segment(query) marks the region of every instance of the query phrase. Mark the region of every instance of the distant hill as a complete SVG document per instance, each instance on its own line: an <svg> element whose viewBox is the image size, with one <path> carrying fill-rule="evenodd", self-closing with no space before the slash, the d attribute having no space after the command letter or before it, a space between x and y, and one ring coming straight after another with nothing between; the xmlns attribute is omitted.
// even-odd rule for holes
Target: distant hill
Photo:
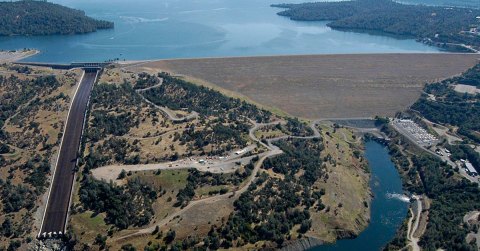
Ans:
<svg viewBox="0 0 480 251"><path fill-rule="evenodd" d="M0 36L23 35L44 35L67 34L77 34L93 32L99 29L109 29L115 27L112 22L96 20L85 15L83 11L73 9L56 4L44 1L40 1L24 0L26 1L6 2L0 2Z"/></svg>
<svg viewBox="0 0 480 251"><path fill-rule="evenodd" d="M364 32L379 32L415 38L425 42L448 50L461 51L480 51L480 18L480 9L470 8L447 7L403 4L389 0L355 0L357 1L324 2L297 4L281 4L272 6L287 9L277 14L289 17L294 20L311 21L330 21L327 25L334 29Z"/></svg>
<svg viewBox="0 0 480 251"><path fill-rule="evenodd" d="M480 1L476 0L401 0L403 1L399 1L399 2L411 4L421 4L435 6L449 6L464 7L475 8L480 9Z"/></svg>

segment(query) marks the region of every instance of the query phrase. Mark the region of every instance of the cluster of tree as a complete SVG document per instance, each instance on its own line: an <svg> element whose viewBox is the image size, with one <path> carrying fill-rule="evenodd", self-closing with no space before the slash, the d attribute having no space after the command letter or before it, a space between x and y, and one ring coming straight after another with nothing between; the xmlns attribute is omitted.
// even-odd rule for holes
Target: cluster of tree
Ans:
<svg viewBox="0 0 480 251"><path fill-rule="evenodd" d="M480 64L478 64L473 67L469 69L460 76L456 77L453 77L450 82L454 82L460 84L470 85L475 86L480 89Z"/></svg>
<svg viewBox="0 0 480 251"><path fill-rule="evenodd" d="M312 184L323 174L320 153L323 149L323 145L319 139L307 140L294 139L281 141L277 144L285 153L270 160L268 159L263 163L263 168L273 170L284 175L284 179L274 178L263 172L251 186L234 202L235 210L226 222L219 227L211 229L208 236L204 239L204 245L211 249L238 247L251 243L255 243L259 241L266 241L281 248L285 241L298 236L292 236L292 229L298 227L297 234L302 235L310 229L311 223L309 209L313 207L317 210L324 210L320 197L326 192L317 188ZM297 178L299 172L304 173Z"/></svg>
<svg viewBox="0 0 480 251"><path fill-rule="evenodd" d="M116 137L112 137L107 139L95 148L91 148L88 155L85 156L81 164L85 164L83 172L88 173L91 169L99 167L105 165L114 161L118 163L127 164L138 164L140 161L139 154L133 154L139 151L138 146L130 144L127 139Z"/></svg>
<svg viewBox="0 0 480 251"><path fill-rule="evenodd" d="M87 129L86 137L95 142L106 137L108 135L122 136L127 133L132 127L137 126L140 122L137 115L140 111L141 107L141 98L134 90L130 83L125 82L119 86L111 84L102 84L96 85L92 92L92 103L93 110L90 115L92 118L92 125ZM135 109L135 113L131 111ZM116 111L113 115L112 111Z"/></svg>
<svg viewBox="0 0 480 251"><path fill-rule="evenodd" d="M131 112L122 113L117 115L116 114L112 114L107 111L93 111L91 114L92 118L92 132L88 135L92 137L95 141L107 135L123 136L129 131L131 127L139 124L139 121L135 119Z"/></svg>
<svg viewBox="0 0 480 251"><path fill-rule="evenodd" d="M300 226L299 234L305 233L310 227L310 214L307 208L303 207L302 202L302 198L297 195L301 191L301 187L287 178L287 180L283 180L276 178L270 178L264 173L234 203L235 210L221 227L216 228L212 228L208 235L204 240L204 245L210 249L227 248L235 246L239 247L249 243L255 243L259 241L265 241L273 243L280 246L287 240L292 238L291 234L292 230L295 226Z"/></svg>
<svg viewBox="0 0 480 251"><path fill-rule="evenodd" d="M478 153L471 147L467 144L461 144L459 145L448 145L447 147L451 152L451 158L454 162L455 161L462 159L470 161L474 167L477 171L478 172L480 172L480 154Z"/></svg>
<svg viewBox="0 0 480 251"><path fill-rule="evenodd" d="M245 117L254 119L259 122L268 121L271 115L268 111L258 109L256 106L241 100L225 96L219 92L203 86L199 86L171 76L166 73L159 73L158 76L163 79L163 84L157 88L147 90L144 94L145 97L157 105L169 107L174 110L186 109L190 111L195 111L204 116L213 116L225 118L232 120L239 120Z"/></svg>
<svg viewBox="0 0 480 251"><path fill-rule="evenodd" d="M37 195L43 194L45 192L47 185L47 178L50 171L50 167L51 167L47 156L43 158L39 155L35 155L34 157L21 166L21 169L27 170L30 172L25 180L34 187Z"/></svg>
<svg viewBox="0 0 480 251"><path fill-rule="evenodd" d="M179 206L183 207L187 205L195 195L195 189L205 186L238 185L251 175L251 173L254 168L253 161L244 167L245 170L242 172L238 170L232 174L220 174L208 172L201 172L196 169L189 169L189 175L187 178L187 183L186 187L180 190L177 195L177 201L175 206ZM217 191L212 191L211 194L219 193L223 194L229 191L226 187Z"/></svg>
<svg viewBox="0 0 480 251"><path fill-rule="evenodd" d="M139 73L135 84L134 89L143 89L157 85L160 83L160 78L154 75L151 75L147 73Z"/></svg>
<svg viewBox="0 0 480 251"><path fill-rule="evenodd" d="M378 31L396 35L412 37L419 39L424 39L440 46L448 46L448 44L464 44L474 46L478 48L480 45L480 37L465 31L469 31L470 28L478 26L477 16L480 16L480 10L476 9L460 8L455 7L449 8L436 6L414 5L403 4L390 0L355 0L357 1L324 2L297 4L281 4L272 6L288 9L277 14L289 17L295 20L318 21L324 20L331 21L327 26L338 29L352 29L358 31ZM455 48L460 51L460 46Z"/></svg>
<svg viewBox="0 0 480 251"><path fill-rule="evenodd" d="M480 8L480 3L476 0L409 0L404 2L407 2L405 3L422 4L436 6L444 6L449 7L454 6L463 7Z"/></svg>
<svg viewBox="0 0 480 251"><path fill-rule="evenodd" d="M209 145L213 145L217 146L226 145L222 149L218 149L214 154L220 155L232 150L232 149L246 146L247 142L243 136L248 132L248 126L243 123L233 123L225 126L221 121L215 121L215 123L207 123L203 129L198 129L193 125L189 126L181 135L178 135L178 139L181 144L185 144L188 142L193 142L193 148L199 150ZM175 137L174 141L177 140Z"/></svg>
<svg viewBox="0 0 480 251"><path fill-rule="evenodd" d="M419 243L424 250L430 250L442 248L448 250L475 250L474 247L466 243L465 238L469 230L462 226L463 216L469 212L480 208L480 191L477 185L464 179L459 181L453 178L453 172L449 166L433 156L421 155L423 156L413 156L412 160L421 178L423 186L422 189L427 196L433 200L429 212L429 218L426 230Z"/></svg>
<svg viewBox="0 0 480 251"><path fill-rule="evenodd" d="M313 134L313 132L311 128L306 125L306 123L302 122L296 118L286 118L287 122L284 127L285 127L286 132L288 135L297 136L308 136Z"/></svg>
<svg viewBox="0 0 480 251"><path fill-rule="evenodd" d="M23 0L25 1L0 2L0 36L21 35L42 35L65 34L75 34L93 32L99 29L109 29L115 27L112 22L96 20L85 15L83 11L72 9L56 4L42 1Z"/></svg>
<svg viewBox="0 0 480 251"><path fill-rule="evenodd" d="M304 174L300 176L299 181L303 186L310 187L323 173L321 168L322 164L322 160L319 153L325 148L320 138L315 138L311 140L295 139L287 141L280 141L276 143L282 150L284 154L271 158L266 159L263 164L263 168L268 169L272 169L274 172L283 174L292 177L302 169Z"/></svg>
<svg viewBox="0 0 480 251"><path fill-rule="evenodd" d="M11 240L8 245L9 246L5 248L0 246L0 251L14 251L18 250L21 246L21 241L19 240Z"/></svg>
<svg viewBox="0 0 480 251"><path fill-rule="evenodd" d="M136 107L140 105L142 100L141 96L135 95L135 91L130 83L126 81L119 85L103 83L96 85L92 91L91 98L92 103L95 105L95 108L104 109L123 109L127 107Z"/></svg>
<svg viewBox="0 0 480 251"><path fill-rule="evenodd" d="M460 94L451 89L451 84L460 81L471 84L476 84L480 79L480 64L460 76L437 83L431 84L425 88L425 92L436 96L436 100L430 100L427 95L423 95L411 108L418 111L424 116L432 122L451 125L459 127L458 133L478 143L480 142L480 135L476 132L480 131L480 95Z"/></svg>
<svg viewBox="0 0 480 251"><path fill-rule="evenodd" d="M103 181L99 181L88 176L82 181L79 193L80 199L86 209L94 211L96 213L106 213L105 221L109 224L112 224L121 229L127 228L130 226L142 226L149 223L153 214L152 203L157 199L157 192L147 184L144 184L137 179L133 179L123 186L118 186L113 183L107 183Z"/></svg>
<svg viewBox="0 0 480 251"><path fill-rule="evenodd" d="M55 76L44 76L33 79L21 79L16 76L12 75L9 77L0 76L0 89L4 90L0 94L0 127L2 128L6 120L18 112L18 109L28 102L33 100L36 96L50 93L61 85L58 81ZM8 135L0 128L0 140L5 139ZM37 99L37 105L40 103ZM28 106L32 108L32 105Z"/></svg>
<svg viewBox="0 0 480 251"><path fill-rule="evenodd" d="M11 70L18 72L17 73L29 74L33 71L32 70L31 68L27 66L16 65L15 65L8 66L8 69Z"/></svg>
<svg viewBox="0 0 480 251"><path fill-rule="evenodd" d="M34 192L26 186L22 185L16 185L12 184L10 180L4 181L0 178L0 193L2 196L3 209L3 213L8 213L17 212L22 209L26 209L29 210L33 208L35 204L36 197Z"/></svg>
<svg viewBox="0 0 480 251"><path fill-rule="evenodd" d="M0 156L0 168L4 177L0 177L0 214L5 215L0 227L0 235L4 236L3 243L9 243L4 240L12 240L5 250L16 250L20 245L19 241L32 240L28 236L32 230L32 217L38 197L45 192L48 184L48 175L50 171L50 159L53 153L52 148L59 143L61 135L46 135L41 129L41 124L36 120L39 110L50 111L58 111L64 107L58 100L66 97L63 95L52 95L62 85L55 76L20 76L12 71L20 73L28 73L32 70L27 67L20 67L5 65L1 66L13 73L0 76L0 128L5 125L20 128L19 132L9 132L0 129L0 154L16 152L16 148L22 149L22 154L14 158ZM57 129L59 125L54 123L53 127ZM8 180L3 182L2 178Z"/></svg>
<svg viewBox="0 0 480 251"><path fill-rule="evenodd" d="M0 154L5 154L10 152L10 147L6 144L2 142L0 142Z"/></svg>

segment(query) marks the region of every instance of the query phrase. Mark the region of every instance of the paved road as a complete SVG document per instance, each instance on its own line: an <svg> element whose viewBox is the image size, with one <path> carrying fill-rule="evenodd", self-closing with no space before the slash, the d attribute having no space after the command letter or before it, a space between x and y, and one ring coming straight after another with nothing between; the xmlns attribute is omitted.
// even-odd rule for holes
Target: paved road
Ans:
<svg viewBox="0 0 480 251"><path fill-rule="evenodd" d="M168 107L159 106L155 104L149 100L144 96L141 94L148 90L159 87L163 84L163 78L160 78L160 83L153 86L142 89L135 90L146 102L160 110L171 120L174 122L179 122L188 121L194 119L198 117L198 113L194 111L193 111L188 115L182 117L178 117L176 113L168 108Z"/></svg>
<svg viewBox="0 0 480 251"><path fill-rule="evenodd" d="M61 146L58 160L55 169L53 181L50 190L48 198L47 207L42 222L42 226L40 234L54 232L58 233L60 232L64 233L69 206L72 186L74 181L75 168L82 132L84 119L88 101L97 73L98 72L86 72L79 86L69 111L67 122Z"/></svg>

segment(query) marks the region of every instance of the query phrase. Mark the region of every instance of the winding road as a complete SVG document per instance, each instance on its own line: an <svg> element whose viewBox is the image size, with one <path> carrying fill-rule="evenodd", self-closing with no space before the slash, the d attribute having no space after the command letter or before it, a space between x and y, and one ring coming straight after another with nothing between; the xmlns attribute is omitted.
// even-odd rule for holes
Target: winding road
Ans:
<svg viewBox="0 0 480 251"><path fill-rule="evenodd" d="M210 197L193 201L192 201L186 206L180 210L169 215L157 223L147 228L141 229L136 232L116 238L116 241L122 240L146 234L151 234L157 226L161 227L177 217L178 217L187 210L193 207L203 204L207 204L217 202L217 201L233 197L238 198L243 193L248 190L248 188L256 179L256 177L263 163L266 159L283 153L284 152L272 143L272 142L287 138L306 139L320 138L321 134L316 127L317 121L313 121L310 125L311 129L315 133L311 136L284 136L276 138L268 139L266 144L255 137L255 131L265 126L274 125L281 123L286 123L283 121L277 121L269 123L257 123L254 121L249 119L253 125L249 131L249 135L252 140L262 145L269 150L261 156L260 159L256 162L252 173L242 187L235 191L220 195Z"/></svg>
<svg viewBox="0 0 480 251"><path fill-rule="evenodd" d="M171 121L176 122L180 122L192 120L198 117L198 113L194 111L192 112L188 115L182 117L178 117L176 113L171 110L167 107L161 106L159 106L155 104L143 96L142 93L151 89L159 87L163 84L163 78L160 78L160 83L143 89L137 89L136 92L142 97L144 101L158 109L162 111Z"/></svg>
<svg viewBox="0 0 480 251"><path fill-rule="evenodd" d="M418 245L419 239L419 238L414 236L414 235L417 230L419 225L422 208L421 196L419 196L413 195L412 198L416 200L417 207L416 208L416 212L413 212L412 208L409 209L412 215L413 216L409 219L407 231L407 239L410 243L406 246L408 247L410 246L413 250L414 251L420 251L420 246ZM414 223L413 219L415 219Z"/></svg>

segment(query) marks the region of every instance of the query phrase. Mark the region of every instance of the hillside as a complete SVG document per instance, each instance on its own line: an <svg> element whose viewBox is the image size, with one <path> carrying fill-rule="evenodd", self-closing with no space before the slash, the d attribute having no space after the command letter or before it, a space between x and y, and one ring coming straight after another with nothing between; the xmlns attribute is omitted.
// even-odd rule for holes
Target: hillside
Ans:
<svg viewBox="0 0 480 251"><path fill-rule="evenodd" d="M69 105L79 78L81 74L80 70L62 71L1 64L0 70L0 132L0 250L15 250L23 244L25 251L28 244L38 233L40 222L39 214L43 211L43 196L48 190L51 174L51 164L58 150Z"/></svg>
<svg viewBox="0 0 480 251"><path fill-rule="evenodd" d="M476 17L480 16L480 10L464 8L400 4L396 2L388 0L375 1L369 0L361 0L357 1L327 2L296 4L287 4L273 5L273 7L287 8L288 9L277 14L289 17L294 20L311 21L332 21L327 25L333 29L352 30L366 32L380 32L395 35L415 38L429 44L453 51L477 51L480 46L480 37L476 28L480 25L480 21Z"/></svg>
<svg viewBox="0 0 480 251"><path fill-rule="evenodd" d="M124 68L107 68L93 89L78 174L72 201L72 211L69 224L71 231L67 238L75 240L73 250L80 250L87 247L91 250L212 250L235 247L242 250L249 250L254 246L272 249L284 247L292 241L311 236L327 242L358 235L368 225L370 194L368 184L369 176L360 143L351 130L327 124L306 123L294 118L278 116L239 99L230 97L212 89L196 85L165 73L126 72Z"/></svg>
<svg viewBox="0 0 480 251"><path fill-rule="evenodd" d="M339 55L282 56L262 57L195 59L155 61L140 65L138 71L159 71L160 69L180 75L197 83L214 87L228 93L252 100L257 103L299 117L312 119L327 118L372 117L377 115L391 116L413 104L420 96L424 83L442 79L460 73L473 66L479 57L475 54L382 54L350 55Z"/></svg>
<svg viewBox="0 0 480 251"><path fill-rule="evenodd" d="M96 20L85 15L83 11L72 9L56 4L43 1L19 1L15 2L0 2L0 36L25 35L47 35L70 34L77 34L93 32L99 29L109 29L115 27L112 22Z"/></svg>

